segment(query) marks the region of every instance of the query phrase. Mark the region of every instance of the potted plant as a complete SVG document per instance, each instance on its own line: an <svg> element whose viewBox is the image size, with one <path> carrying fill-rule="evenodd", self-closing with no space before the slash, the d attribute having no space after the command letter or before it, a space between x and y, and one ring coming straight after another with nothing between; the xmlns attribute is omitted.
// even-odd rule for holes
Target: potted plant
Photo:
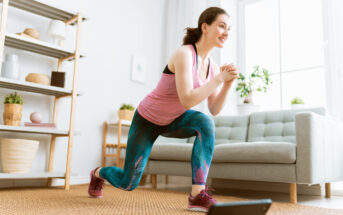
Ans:
<svg viewBox="0 0 343 215"><path fill-rule="evenodd" d="M291 105L292 109L296 109L303 108L305 103L304 102L301 98L297 97L293 98L291 101Z"/></svg>
<svg viewBox="0 0 343 215"><path fill-rule="evenodd" d="M118 116L120 120L132 120L134 113L135 108L132 105L128 104L123 104L120 108L118 112Z"/></svg>
<svg viewBox="0 0 343 215"><path fill-rule="evenodd" d="M244 98L243 104L239 105L238 106L238 112L241 114L248 114L254 111L258 111L259 106L255 105L254 105L252 97L254 92L266 92L267 90L268 85L272 84L272 82L270 78L270 75L268 70L263 68L261 70L259 66L255 66L253 71L250 75L246 77L241 73L239 73L238 82L236 89L237 92L239 92L241 98Z"/></svg>
<svg viewBox="0 0 343 215"><path fill-rule="evenodd" d="M22 111L23 101L22 97L15 92L16 93L8 95L5 97L4 104L4 110L3 114L4 124L7 125L15 126L19 126L21 121L22 115Z"/></svg>

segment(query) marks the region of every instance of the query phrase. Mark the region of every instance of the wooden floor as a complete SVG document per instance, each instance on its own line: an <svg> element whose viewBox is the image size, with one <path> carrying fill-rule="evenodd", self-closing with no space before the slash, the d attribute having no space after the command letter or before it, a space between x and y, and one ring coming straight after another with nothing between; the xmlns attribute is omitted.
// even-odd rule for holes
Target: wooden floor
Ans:
<svg viewBox="0 0 343 215"><path fill-rule="evenodd" d="M222 190L217 190L213 193L220 195L235 196L235 197L251 199L270 198L274 201L281 202L289 203L289 195L284 193L270 192L259 191L237 190L228 189ZM325 196L321 196L301 195L298 194L298 204L308 206L313 206L326 208L339 209L343 209L343 196L333 196L330 198L325 198ZM178 184L170 184L166 185L165 183L158 183L157 188L160 189L165 189L174 191L189 192L190 190L190 186L185 186ZM140 187L152 187L148 184Z"/></svg>

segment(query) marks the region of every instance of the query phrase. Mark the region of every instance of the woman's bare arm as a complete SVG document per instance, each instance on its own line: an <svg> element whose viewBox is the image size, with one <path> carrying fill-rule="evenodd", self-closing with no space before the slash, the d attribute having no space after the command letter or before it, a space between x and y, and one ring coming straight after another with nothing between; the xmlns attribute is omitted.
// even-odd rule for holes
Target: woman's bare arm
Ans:
<svg viewBox="0 0 343 215"><path fill-rule="evenodd" d="M179 98L181 103L186 109L190 109L192 107L197 105L207 98L224 82L229 80L234 77L228 72L224 72L216 74L213 79L208 82L200 87L193 89L192 64L193 60L192 57L192 53L190 49L186 46L181 46L175 53L173 57L175 73L176 85L177 90Z"/></svg>

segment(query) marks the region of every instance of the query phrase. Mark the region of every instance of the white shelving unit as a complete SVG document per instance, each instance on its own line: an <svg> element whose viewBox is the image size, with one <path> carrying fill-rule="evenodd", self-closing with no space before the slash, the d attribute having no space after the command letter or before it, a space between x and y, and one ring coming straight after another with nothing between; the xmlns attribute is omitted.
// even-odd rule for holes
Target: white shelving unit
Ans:
<svg viewBox="0 0 343 215"><path fill-rule="evenodd" d="M75 108L76 96L81 94L76 92L78 69L78 63L81 56L79 52L79 47L81 24L84 19L79 12L75 14L50 6L34 0L0 0L2 4L0 35L0 59L2 59L4 50L4 46L7 46L55 58L58 60L57 72L59 71L63 62L67 60L74 60L73 82L71 90L52 86L48 86L22 81L9 79L0 77L0 90L3 88L16 90L53 96L54 100L53 116L52 123L56 123L57 119L57 104L60 99L66 97L71 97L69 130L60 130L52 128L13 126L0 125L0 132L12 132L27 133L43 135L51 135L49 158L48 166L46 172L36 173L14 174L4 173L0 173L0 179L48 178L47 186L51 186L52 178L61 178L65 179L65 183L64 187L67 191L69 189L71 161L72 156L73 138L75 134L74 127ZM47 18L60 20L64 21L67 25L75 25L76 31L75 50L68 50L59 46L42 41L28 38L6 32L7 14L9 5ZM53 166L56 137L68 137L68 146L66 162L66 168L65 172L53 172ZM0 72L2 65L0 62Z"/></svg>
<svg viewBox="0 0 343 215"><path fill-rule="evenodd" d="M64 178L65 174L64 172L43 172L41 173L18 173L14 174L10 173L0 173L0 179L26 179L43 178Z"/></svg>
<svg viewBox="0 0 343 215"><path fill-rule="evenodd" d="M22 81L0 77L0 88L14 89L15 90L30 92L48 95L61 97L64 96L69 96L73 93L71 92L73 91L62 88L53 86L48 86L34 83L30 82ZM78 91L77 96L83 95L82 94L82 93Z"/></svg>

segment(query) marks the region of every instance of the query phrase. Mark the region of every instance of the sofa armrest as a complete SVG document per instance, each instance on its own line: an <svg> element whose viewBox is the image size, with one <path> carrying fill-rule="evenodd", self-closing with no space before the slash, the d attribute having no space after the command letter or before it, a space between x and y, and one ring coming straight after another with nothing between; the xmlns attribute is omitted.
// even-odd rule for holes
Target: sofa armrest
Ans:
<svg viewBox="0 0 343 215"><path fill-rule="evenodd" d="M296 169L297 183L315 184L343 180L343 124L327 117L316 114L312 112L303 112L296 114L295 119L297 153L296 164Z"/></svg>

